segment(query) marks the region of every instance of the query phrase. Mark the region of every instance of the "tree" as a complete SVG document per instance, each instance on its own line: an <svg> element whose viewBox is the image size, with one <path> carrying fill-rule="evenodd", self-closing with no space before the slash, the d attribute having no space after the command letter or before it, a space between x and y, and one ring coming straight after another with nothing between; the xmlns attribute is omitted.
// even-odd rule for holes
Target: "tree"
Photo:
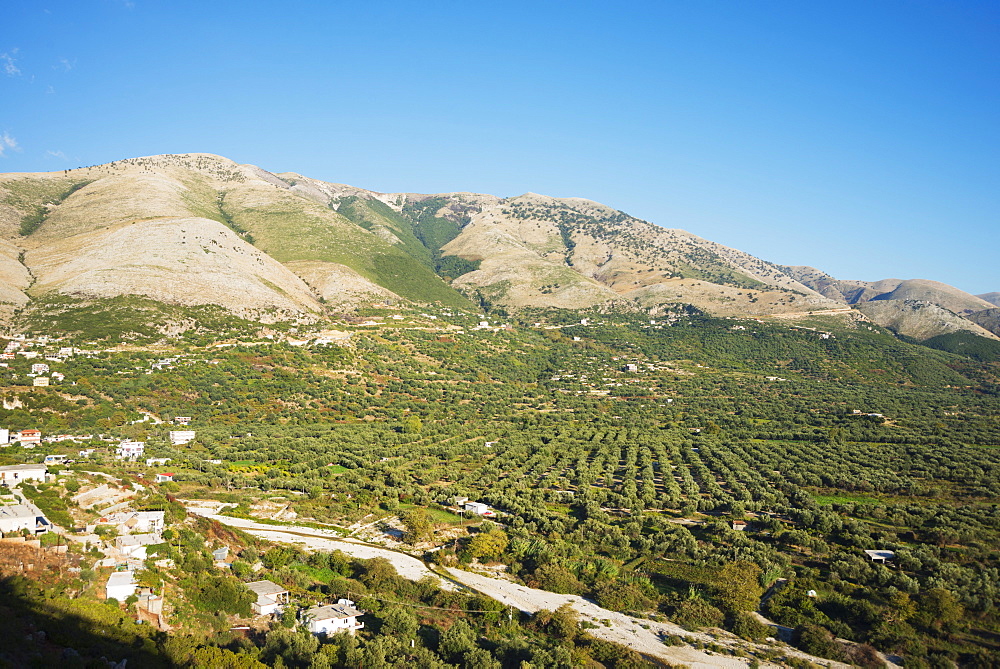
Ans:
<svg viewBox="0 0 1000 669"><path fill-rule="evenodd" d="M734 614L741 611L753 611L757 609L764 590L759 581L761 570L759 566L753 563L745 561L737 561L725 565L719 573L715 585L716 594L719 602L725 610Z"/></svg>
<svg viewBox="0 0 1000 669"><path fill-rule="evenodd" d="M494 526L489 531L476 534L471 540L467 549L468 555L472 558L478 559L487 558L497 558L506 550L509 542L507 535L504 531Z"/></svg>
<svg viewBox="0 0 1000 669"><path fill-rule="evenodd" d="M428 517L426 510L418 507L403 511L400 515L400 519L406 528L404 539L409 543L414 544L430 540L433 536L433 528Z"/></svg>

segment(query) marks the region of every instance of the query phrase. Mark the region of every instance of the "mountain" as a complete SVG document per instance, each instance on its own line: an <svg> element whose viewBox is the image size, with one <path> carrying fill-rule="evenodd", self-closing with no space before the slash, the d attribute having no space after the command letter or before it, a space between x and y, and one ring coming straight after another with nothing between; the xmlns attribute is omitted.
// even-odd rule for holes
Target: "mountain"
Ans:
<svg viewBox="0 0 1000 669"><path fill-rule="evenodd" d="M794 316L820 312L851 315L846 306L879 301L906 303L906 318L888 317L889 308L861 310L877 322L898 324L902 332L930 336L963 328L988 337L992 335L961 316L994 307L991 303L935 281L841 281L812 268L780 266L678 229L663 228L590 200L527 194L511 198L469 193L380 193L290 173L275 174L207 153L132 158L103 165L55 173L0 174L0 315L6 322L58 324L69 313L99 313L124 299L140 301L167 329L182 330L198 319L191 309L207 307L257 321L318 320L326 313L379 303L438 303L456 308L551 309L614 309L662 314L688 304L714 316ZM918 306L926 303L957 314L952 324L950 315ZM915 317L939 323L937 328L913 325Z"/></svg>
<svg viewBox="0 0 1000 669"><path fill-rule="evenodd" d="M984 294L979 295L975 296L986 301L995 306L1000 307L1000 292L991 292Z"/></svg>
<svg viewBox="0 0 1000 669"><path fill-rule="evenodd" d="M853 305L878 324L905 335L923 339L960 330L968 331L978 335L992 338L998 332L987 318L984 325L974 316L994 306L990 302L946 284L930 280L914 279L908 280L888 279L872 282L837 279L815 268L806 266L784 266L786 273L824 296L848 305Z"/></svg>

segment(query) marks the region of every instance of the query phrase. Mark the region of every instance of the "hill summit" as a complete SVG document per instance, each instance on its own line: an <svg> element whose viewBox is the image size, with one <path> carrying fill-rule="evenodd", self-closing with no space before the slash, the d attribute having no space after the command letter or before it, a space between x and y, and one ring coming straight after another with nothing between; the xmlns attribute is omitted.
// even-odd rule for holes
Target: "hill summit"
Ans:
<svg viewBox="0 0 1000 669"><path fill-rule="evenodd" d="M737 317L794 316L823 312L898 324L901 332L927 337L958 330L994 337L973 319L996 305L938 282L889 280L873 283L841 281L812 268L780 266L678 229L666 229L593 201L528 193L511 198L469 193L381 193L289 173L276 174L210 154L181 154L134 158L63 172L0 175L0 317L10 327L27 321L60 323L59 316L84 305L92 311L127 301L158 312L161 330L183 330L192 320L191 309L210 308L255 321L318 320L327 313L382 303L437 303L457 308L632 310L656 315L689 305L712 315ZM918 327L895 313L900 306L917 313ZM862 304L887 303L868 310ZM981 317L988 326L997 319Z"/></svg>

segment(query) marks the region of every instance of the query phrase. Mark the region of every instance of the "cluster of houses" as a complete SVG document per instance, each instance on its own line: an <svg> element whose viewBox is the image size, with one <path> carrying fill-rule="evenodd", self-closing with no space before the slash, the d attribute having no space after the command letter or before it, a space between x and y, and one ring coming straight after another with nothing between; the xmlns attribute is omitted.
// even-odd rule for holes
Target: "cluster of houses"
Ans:
<svg viewBox="0 0 1000 669"><path fill-rule="evenodd" d="M364 623L356 619L365 613L356 608L353 601L346 599L340 599L334 604L317 606L303 611L300 616L307 630L313 634L325 636L344 631L352 632L364 628ZM289 592L283 587L268 580L246 583L247 588L258 597L251 605L255 615L262 616L280 614L289 603Z"/></svg>
<svg viewBox="0 0 1000 669"><path fill-rule="evenodd" d="M51 523L40 509L28 500L13 498L16 503L0 505L0 532L5 538L11 535L19 535L26 532L33 536L48 532L51 528ZM24 482L46 482L48 475L47 468L43 465L35 464L0 466L0 486L14 488Z"/></svg>

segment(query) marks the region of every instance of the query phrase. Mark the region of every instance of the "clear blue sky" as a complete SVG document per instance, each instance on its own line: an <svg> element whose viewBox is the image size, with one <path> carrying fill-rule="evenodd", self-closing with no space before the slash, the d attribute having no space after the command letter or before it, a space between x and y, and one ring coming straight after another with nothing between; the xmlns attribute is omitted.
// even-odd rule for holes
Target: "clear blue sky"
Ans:
<svg viewBox="0 0 1000 669"><path fill-rule="evenodd" d="M0 34L0 172L48 171L158 153L211 152L276 172L289 171L381 191L471 191L510 196L529 191L594 199L667 227L677 227L779 263L813 265L843 279L930 278L976 293L1000 290L1000 6L997 2L690 0L647 2L491 2L463 1L189 2L181 0L12 0L5 4Z"/></svg>

